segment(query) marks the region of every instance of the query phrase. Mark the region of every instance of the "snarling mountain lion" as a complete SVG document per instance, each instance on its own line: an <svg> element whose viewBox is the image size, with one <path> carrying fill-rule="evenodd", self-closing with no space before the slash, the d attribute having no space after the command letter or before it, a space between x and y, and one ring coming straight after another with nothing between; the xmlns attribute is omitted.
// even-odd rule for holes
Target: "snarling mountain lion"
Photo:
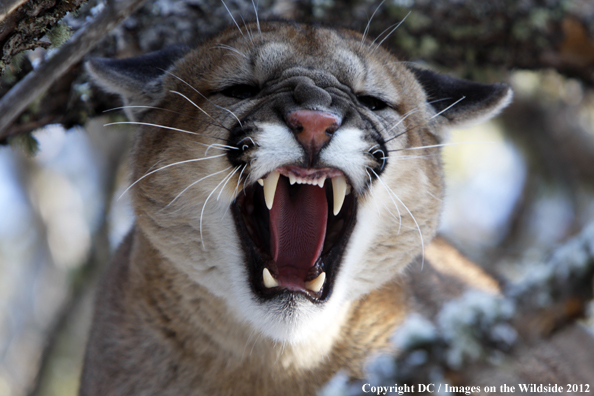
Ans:
<svg viewBox="0 0 594 396"><path fill-rule="evenodd" d="M136 216L134 230L127 236L99 289L82 380L81 395L312 395L339 370L359 377L369 356L390 347L389 338L408 312L411 286L402 275L408 264L433 268L422 253L434 236L439 219L444 186L439 146L448 128L490 119L511 101L512 92L508 84L481 84L453 78L401 61L372 40L356 32L288 22L250 23L245 30L227 29L194 48L174 47L128 60L93 59L87 68L101 88L122 95L128 117L138 130L132 156L132 184L130 190Z"/></svg>

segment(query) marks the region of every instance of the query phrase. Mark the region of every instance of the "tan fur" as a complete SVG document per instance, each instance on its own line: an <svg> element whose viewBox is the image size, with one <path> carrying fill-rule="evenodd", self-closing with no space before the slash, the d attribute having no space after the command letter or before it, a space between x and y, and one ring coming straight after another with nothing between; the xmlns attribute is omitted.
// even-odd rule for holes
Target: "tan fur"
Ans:
<svg viewBox="0 0 594 396"><path fill-rule="evenodd" d="M81 395L312 395L340 369L361 378L367 359L377 351L390 351L389 337L404 318L415 293L429 293L437 301L448 292L434 287L444 283L439 271L447 273L448 260L435 271L427 260L423 279L418 282L401 277L402 269L421 253L436 231L444 187L439 149L403 150L440 143L444 127L494 114L510 100L510 89L499 86L484 106L478 103L445 118L428 102L432 94L425 92L426 76L412 71L387 51L363 40L358 33L289 23L275 22L249 25L254 37L244 37L230 28L178 60L169 72L147 82L95 61L88 68L105 89L122 94L128 106L127 113L141 124L133 152L132 179L139 182L131 189L137 221L100 287L82 380ZM320 305L299 299L284 311L281 299L260 302L248 285L249 271L241 247L245 240L238 233L230 209L246 188L282 164L285 155L294 163L301 161L282 133L287 127L274 109L280 106L285 111L304 109L340 112L345 121L320 156L320 167L343 167L358 203L357 220L338 270L332 296ZM237 155L247 172L231 174L229 157L215 147L204 148L215 143L228 144L238 120L258 146ZM259 83L262 96L256 96L257 102L225 96L219 92L238 81ZM382 133L380 142L389 138L390 158L385 168L367 152ZM379 95L393 107L377 114L357 102L360 95ZM428 249L429 256L438 258L445 245ZM492 280L486 279L483 287L494 289ZM298 90L308 93L297 103ZM358 145L362 150L347 151Z"/></svg>

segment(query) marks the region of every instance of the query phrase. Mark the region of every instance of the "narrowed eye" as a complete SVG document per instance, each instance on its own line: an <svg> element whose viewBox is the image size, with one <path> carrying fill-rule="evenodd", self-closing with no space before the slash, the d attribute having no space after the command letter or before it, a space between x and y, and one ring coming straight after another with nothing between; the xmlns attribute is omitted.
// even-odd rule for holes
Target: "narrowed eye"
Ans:
<svg viewBox="0 0 594 396"><path fill-rule="evenodd" d="M226 96L235 98L240 99L246 99L255 96L259 91L258 87L246 84L237 84L239 85L234 85L227 88L221 91L222 94Z"/></svg>
<svg viewBox="0 0 594 396"><path fill-rule="evenodd" d="M376 97L367 95L359 95L361 96L357 96L357 98L361 104L373 111L381 110L387 107L387 103Z"/></svg>

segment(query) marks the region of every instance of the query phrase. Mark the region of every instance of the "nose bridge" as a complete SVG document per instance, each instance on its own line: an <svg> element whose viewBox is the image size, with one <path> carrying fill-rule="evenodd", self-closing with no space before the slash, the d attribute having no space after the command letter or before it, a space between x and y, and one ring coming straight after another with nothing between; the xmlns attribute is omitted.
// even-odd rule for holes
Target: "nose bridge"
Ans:
<svg viewBox="0 0 594 396"><path fill-rule="evenodd" d="M332 97L326 90L316 85L313 80L306 78L302 78L296 85L293 92L294 99L297 105L307 109L324 109L329 107L332 103Z"/></svg>

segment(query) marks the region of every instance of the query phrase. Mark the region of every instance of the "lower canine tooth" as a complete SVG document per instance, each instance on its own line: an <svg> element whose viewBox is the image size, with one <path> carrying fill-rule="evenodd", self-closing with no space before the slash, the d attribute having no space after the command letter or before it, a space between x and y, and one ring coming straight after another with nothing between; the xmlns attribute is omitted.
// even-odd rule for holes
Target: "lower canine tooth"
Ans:
<svg viewBox="0 0 594 396"><path fill-rule="evenodd" d="M318 275L318 277L310 281L306 282L305 283L305 287L309 290L314 292L317 293L321 290L323 285L325 281L326 276L325 272L323 272Z"/></svg>
<svg viewBox="0 0 594 396"><path fill-rule="evenodd" d="M265 287L267 288L271 288L279 286L279 284L277 280L273 278L270 272L267 268L264 268L263 273L263 282Z"/></svg>
<svg viewBox="0 0 594 396"><path fill-rule="evenodd" d="M269 173L269 174L264 180L263 186L266 205L269 210L272 208L277 185L280 176L279 172L274 171Z"/></svg>

